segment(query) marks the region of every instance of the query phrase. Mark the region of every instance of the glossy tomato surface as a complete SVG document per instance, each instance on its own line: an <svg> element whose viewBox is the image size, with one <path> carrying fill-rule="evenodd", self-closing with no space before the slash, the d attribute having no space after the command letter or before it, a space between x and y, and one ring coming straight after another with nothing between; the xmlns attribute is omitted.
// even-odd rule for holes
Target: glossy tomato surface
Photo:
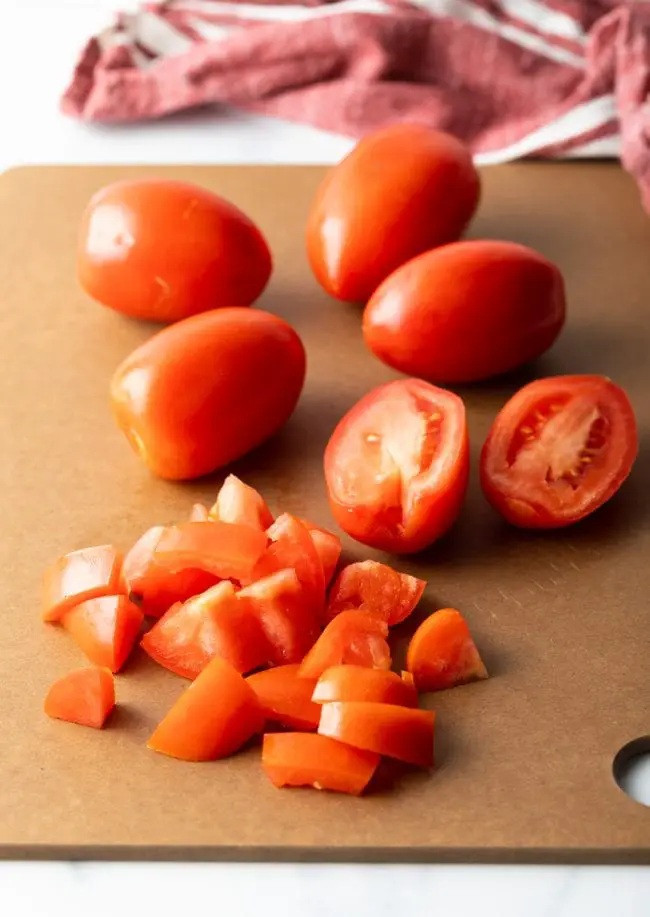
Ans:
<svg viewBox="0 0 650 917"><path fill-rule="evenodd" d="M609 379L599 376L582 375L552 377L535 381L518 391L499 413L484 444L481 457L481 484L488 501L511 523L526 528L554 528L564 526L584 518L603 504L617 491L630 472L638 451L638 434L634 412L626 393Z"/></svg>
<svg viewBox="0 0 650 917"><path fill-rule="evenodd" d="M230 308L203 313L163 329L135 350L117 369L111 382L111 400L115 419L137 453L154 473L169 480L197 478L242 456L278 430L295 410L305 376L305 350L295 330L279 317L256 309Z"/></svg>
<svg viewBox="0 0 650 917"><path fill-rule="evenodd" d="M531 249L516 243L478 240L454 243L423 254L399 268L374 293L364 312L363 331L366 344L379 358L399 371L441 383L472 382L507 372L540 355L550 347L561 331L565 318L565 296L562 275L555 265Z"/></svg>
<svg viewBox="0 0 650 917"><path fill-rule="evenodd" d="M465 495L469 472L469 446L464 404L458 396L416 378L391 382L372 391L359 401L339 423L328 444L325 454L325 474L330 504L334 517L343 530L362 543L394 553L408 553L422 550L447 531L458 515Z"/></svg>
<svg viewBox="0 0 650 917"><path fill-rule="evenodd" d="M431 130L423 126L402 124L378 131L363 139L351 153L329 173L318 192L310 213L307 229L307 252L312 269L320 284L334 297L351 302L365 302L388 275L407 260L431 248L457 239L473 215L480 197L480 182L468 149L451 135Z"/></svg>
<svg viewBox="0 0 650 917"><path fill-rule="evenodd" d="M105 305L131 316L163 322L173 322L204 311L227 306L247 306L261 294L271 275L271 257L266 241L254 223L234 205L204 188L176 181L157 179L142 179L111 184L95 194L83 215L79 235L77 263L80 283L89 295Z"/></svg>

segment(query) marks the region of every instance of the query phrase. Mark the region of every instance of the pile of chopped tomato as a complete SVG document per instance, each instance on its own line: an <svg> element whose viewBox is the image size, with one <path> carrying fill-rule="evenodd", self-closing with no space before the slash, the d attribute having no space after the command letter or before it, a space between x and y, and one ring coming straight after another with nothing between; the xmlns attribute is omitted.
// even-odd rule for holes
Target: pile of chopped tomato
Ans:
<svg viewBox="0 0 650 917"><path fill-rule="evenodd" d="M50 688L44 710L52 717L101 729L115 704L114 673L121 671L137 643L159 665L192 682L149 738L148 748L179 759L195 761L214 760L231 754L262 733L262 766L274 786L309 786L357 795L367 788L382 756L425 768L434 765L434 711L419 708L418 691L436 690L487 677L487 673L461 614L449 608L429 616L416 631L408 651L407 672L391 672L390 628L412 615L427 583L373 560L352 563L338 570L342 541L326 529L284 512L274 519L262 495L231 474L225 481L211 509L195 503L188 521L148 529L124 556L109 544L61 556L46 572L43 596L43 620L62 625L94 666L70 672Z"/></svg>

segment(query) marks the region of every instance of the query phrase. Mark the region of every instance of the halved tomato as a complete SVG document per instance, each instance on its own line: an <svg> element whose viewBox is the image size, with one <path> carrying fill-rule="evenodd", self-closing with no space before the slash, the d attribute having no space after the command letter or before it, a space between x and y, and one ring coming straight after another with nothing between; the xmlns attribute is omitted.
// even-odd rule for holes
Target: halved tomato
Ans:
<svg viewBox="0 0 650 917"><path fill-rule="evenodd" d="M154 559L154 553L165 529L161 526L156 526L145 532L126 555L122 569L122 580L130 597L140 605L144 614L150 617L160 618L164 614L175 604L186 600L207 590L218 582L220 578L211 573L201 569L187 568L172 572Z"/></svg>
<svg viewBox="0 0 650 917"><path fill-rule="evenodd" d="M422 550L446 532L458 515L465 495L469 471L469 446L464 404L458 396L418 379L406 379L392 382L375 389L360 400L336 427L325 452L325 474L331 508L336 521L348 534L365 544L394 553L407 553Z"/></svg>
<svg viewBox="0 0 650 917"><path fill-rule="evenodd" d="M325 585L323 567L313 541L306 527L296 517L284 512L275 521L266 533L271 542L260 558L251 575L251 580L254 581L284 569L294 569L305 592L305 599L309 606L317 615L321 614L324 604Z"/></svg>
<svg viewBox="0 0 650 917"><path fill-rule="evenodd" d="M386 638L388 634L388 625L379 616L366 612L353 610L340 613L329 623L303 661L300 670L300 677L319 678L325 670L335 665L352 664L382 669L389 669L391 664L390 650Z"/></svg>
<svg viewBox="0 0 650 917"><path fill-rule="evenodd" d="M269 644L269 661L279 665L300 662L314 643L319 633L318 620L315 610L298 578L294 569L285 569L265 577L253 583L239 592L237 600L241 603L247 602L252 612L259 622Z"/></svg>
<svg viewBox="0 0 650 917"><path fill-rule="evenodd" d="M269 662L270 649L259 622L247 603L239 601L232 583L224 581L183 604L174 605L142 638L141 646L156 662L177 674L190 679L195 679L215 656L224 659L238 671L244 674Z"/></svg>
<svg viewBox="0 0 650 917"><path fill-rule="evenodd" d="M315 730L318 725L321 711L320 706L312 701L312 694L316 684L315 680L299 677L298 673L300 666L296 664L279 666L248 676L247 681L256 693L266 719L296 730Z"/></svg>
<svg viewBox="0 0 650 917"><path fill-rule="evenodd" d="M484 444L481 456L481 484L488 501L510 522L523 528L555 528L565 526L584 518L611 498L629 474L638 452L638 433L634 412L626 393L608 378L591 375L551 377L534 381L517 392L499 413Z"/></svg>
<svg viewBox="0 0 650 917"><path fill-rule="evenodd" d="M329 620L342 611L356 608L378 614L391 626L401 622L409 616L421 598L426 582L410 575L401 573L386 565L372 560L349 564L339 574L330 591L325 617Z"/></svg>
<svg viewBox="0 0 650 917"><path fill-rule="evenodd" d="M265 531L273 522L273 517L263 497L253 488L246 484L234 475L230 473L226 478L208 515L213 520L250 526Z"/></svg>

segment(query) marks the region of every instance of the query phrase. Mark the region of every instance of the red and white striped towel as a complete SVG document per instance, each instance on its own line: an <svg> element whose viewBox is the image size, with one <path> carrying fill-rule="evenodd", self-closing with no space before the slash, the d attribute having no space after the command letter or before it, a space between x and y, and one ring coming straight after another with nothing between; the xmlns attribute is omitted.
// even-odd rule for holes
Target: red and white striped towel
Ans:
<svg viewBox="0 0 650 917"><path fill-rule="evenodd" d="M601 0L355 0L256 3L219 0L172 0L143 4L132 14L119 13L114 25L88 41L62 102L65 113L93 121L126 121L160 117L183 108L221 102L356 137L395 120L417 122L445 129L467 140L481 163L501 162L529 155L556 157L570 152L599 155L606 140L618 139L623 164L637 179L647 211L650 207L650 3Z"/></svg>

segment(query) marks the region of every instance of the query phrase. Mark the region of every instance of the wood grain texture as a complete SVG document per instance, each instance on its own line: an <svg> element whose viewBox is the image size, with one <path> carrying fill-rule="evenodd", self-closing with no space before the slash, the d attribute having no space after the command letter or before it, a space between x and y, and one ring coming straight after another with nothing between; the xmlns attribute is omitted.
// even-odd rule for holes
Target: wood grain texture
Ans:
<svg viewBox="0 0 650 917"><path fill-rule="evenodd" d="M581 525L559 533L525 534L506 527L483 501L475 472L463 516L450 535L422 556L395 564L430 581L419 615L444 605L464 610L493 679L426 698L439 715L438 768L431 774L408 774L391 790L357 800L308 791L277 791L265 780L257 749L216 764L184 764L149 752L143 743L186 684L139 655L116 680L119 707L106 731L97 732L46 719L41 703L50 682L84 660L64 631L39 623L39 579L46 563L63 551L112 540L126 548L148 526L185 518L194 500L212 500L223 475L185 486L152 479L110 421L107 381L119 361L153 330L90 302L76 286L74 259L77 221L91 192L115 179L153 173L196 181L229 197L260 223L274 250L276 272L260 304L290 320L302 335L308 352L308 381L297 411L283 431L232 469L263 492L271 505L330 525L321 466L323 448L338 419L367 390L396 376L363 348L358 308L331 302L311 278L304 255L303 229L310 200L323 173L317 168L41 168L12 171L0 178L0 487L2 599L0 606L0 853L7 856L413 860L464 859L593 862L650 862L650 810L629 800L612 780L612 759L625 742L650 733L650 397L650 225L629 179L614 164L513 164L485 171L485 198L470 235L528 243L559 263L568 282L569 325L552 351L521 374L459 391L467 399L474 464L494 413L517 387L536 374L603 372L628 389L639 417L641 454L630 480L612 503ZM382 556L345 540L348 559ZM404 645L412 625L401 630Z"/></svg>

